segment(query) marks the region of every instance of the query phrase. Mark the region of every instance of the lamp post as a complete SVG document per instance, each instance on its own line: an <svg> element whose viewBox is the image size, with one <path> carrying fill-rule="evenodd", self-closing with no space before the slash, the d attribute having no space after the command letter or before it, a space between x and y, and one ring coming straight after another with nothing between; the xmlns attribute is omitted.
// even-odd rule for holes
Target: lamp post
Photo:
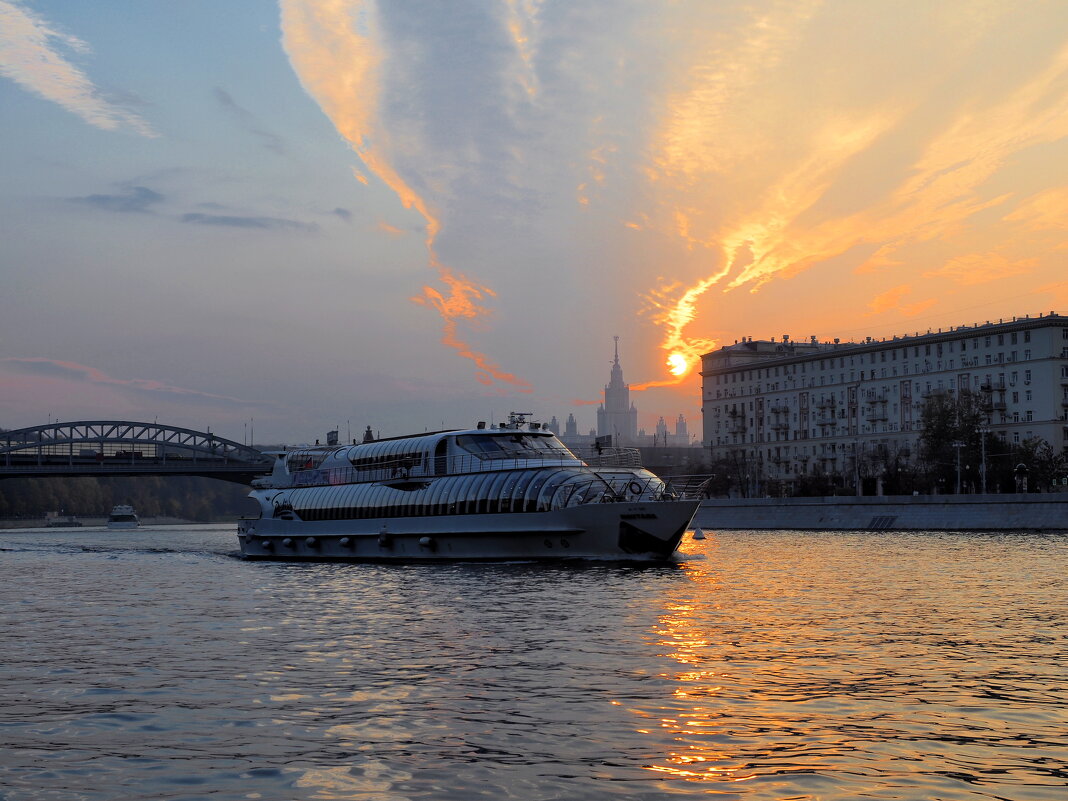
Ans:
<svg viewBox="0 0 1068 801"><path fill-rule="evenodd" d="M961 450L964 446L963 441L954 441L952 444L956 451L956 494L961 494Z"/></svg>
<svg viewBox="0 0 1068 801"><path fill-rule="evenodd" d="M986 436L990 433L990 429L981 426L978 430L980 435L981 453L981 466L980 470L981 480L981 490L984 495L987 491L987 474L986 451L985 443L986 441Z"/></svg>

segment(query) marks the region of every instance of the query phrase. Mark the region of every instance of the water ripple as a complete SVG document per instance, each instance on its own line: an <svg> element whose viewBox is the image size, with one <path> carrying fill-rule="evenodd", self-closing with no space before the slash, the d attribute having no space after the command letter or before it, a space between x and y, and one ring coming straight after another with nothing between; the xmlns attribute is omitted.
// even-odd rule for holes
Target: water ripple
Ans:
<svg viewBox="0 0 1068 801"><path fill-rule="evenodd" d="M248 563L236 560L230 526L131 531L0 532L4 574L0 623L0 737L7 744L0 796L6 801L152 799L383 799L663 799L711 794L722 799L1049 799L1062 797L1068 784L1068 688L1064 679L1068 620L1063 583L1068 554L1064 538L1037 535L733 532L686 544L688 558L675 565L638 569L614 565L335 565Z"/></svg>

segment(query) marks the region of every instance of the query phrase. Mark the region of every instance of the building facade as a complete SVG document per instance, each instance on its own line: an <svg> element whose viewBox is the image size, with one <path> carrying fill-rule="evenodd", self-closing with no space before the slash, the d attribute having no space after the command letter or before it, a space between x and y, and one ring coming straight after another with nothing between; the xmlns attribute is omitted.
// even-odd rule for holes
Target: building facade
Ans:
<svg viewBox="0 0 1068 801"><path fill-rule="evenodd" d="M743 465L755 493L765 481L791 482L804 475L824 474L856 477L865 454L877 453L916 458L924 400L937 393L957 394L964 389L983 394L990 432L1012 445L1035 436L1048 441L1057 451L1068 448L1068 317L1052 314L951 328L945 331L861 342L792 341L789 337L760 341L747 338L702 356L702 406L705 438L713 462L728 459Z"/></svg>

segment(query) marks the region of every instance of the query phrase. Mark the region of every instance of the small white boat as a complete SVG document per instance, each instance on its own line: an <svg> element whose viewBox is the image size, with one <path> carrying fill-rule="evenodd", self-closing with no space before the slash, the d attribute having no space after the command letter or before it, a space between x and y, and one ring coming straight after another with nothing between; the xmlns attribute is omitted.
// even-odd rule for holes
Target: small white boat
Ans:
<svg viewBox="0 0 1068 801"><path fill-rule="evenodd" d="M678 498L660 478L639 466L636 449L581 459L565 447L552 432L513 413L507 423L487 428L483 422L473 429L427 433L348 445L304 448L277 453L272 475L254 481L251 496L260 506L259 518L241 520L237 533L245 558L326 561L362 561L564 559L666 560L675 552L699 505L699 500Z"/></svg>
<svg viewBox="0 0 1068 801"><path fill-rule="evenodd" d="M115 505L111 511L106 524L108 529L134 529L139 527L139 521L133 507L129 505Z"/></svg>
<svg viewBox="0 0 1068 801"><path fill-rule="evenodd" d="M702 529L699 527L694 530L692 537L693 540L705 540L705 535Z"/></svg>

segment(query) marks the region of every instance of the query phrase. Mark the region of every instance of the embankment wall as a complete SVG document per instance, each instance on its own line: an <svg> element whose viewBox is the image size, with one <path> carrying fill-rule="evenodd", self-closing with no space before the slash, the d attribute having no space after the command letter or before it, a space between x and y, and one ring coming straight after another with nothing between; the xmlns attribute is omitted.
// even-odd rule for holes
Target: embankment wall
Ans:
<svg viewBox="0 0 1068 801"><path fill-rule="evenodd" d="M1033 530L1068 531L1068 493L1051 494L843 497L732 499L711 499L703 501L694 521L695 526L711 529L912 530Z"/></svg>

